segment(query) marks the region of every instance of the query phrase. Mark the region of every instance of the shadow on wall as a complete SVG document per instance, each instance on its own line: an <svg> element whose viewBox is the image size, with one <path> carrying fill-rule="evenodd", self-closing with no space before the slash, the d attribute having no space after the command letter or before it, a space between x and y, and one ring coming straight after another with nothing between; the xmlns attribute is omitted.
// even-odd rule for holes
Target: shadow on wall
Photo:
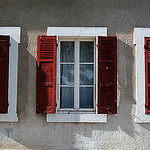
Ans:
<svg viewBox="0 0 150 150"><path fill-rule="evenodd" d="M24 35L21 35L21 41L19 45L18 52L18 90L17 88L18 92L18 96L17 101L18 99L17 108L19 114L22 113L27 113L28 111L28 96L29 98L28 88L27 84L29 83L29 66L28 62L29 63L28 58L30 54L29 53L27 49L28 49L28 42L29 38L27 37L27 33L24 33Z"/></svg>
<svg viewBox="0 0 150 150"><path fill-rule="evenodd" d="M122 135L126 134L134 139L134 123L132 115L135 103L134 96L135 89L133 85L134 77L134 67L135 65L133 51L131 47L122 41L118 39L118 112L116 116L112 115L108 116L108 121L106 124L98 123L93 124L87 123L45 123L45 117L40 114L36 115L36 60L34 56L31 55L32 51L36 52L37 36L36 34L31 37L22 38L21 43L19 46L19 61L18 84L18 103L19 123L4 123L0 124L0 128L2 132L0 138L5 137L3 141L7 140L7 144L13 143L14 147L23 146L30 149L36 149L40 150L49 149L81 149L87 146L92 149L96 149L93 145L99 145L99 147L108 143L114 144L118 139ZM31 43L35 43L32 46Z"/></svg>
<svg viewBox="0 0 150 150"><path fill-rule="evenodd" d="M135 105L136 103L134 98L135 90L135 65L134 52L132 47L128 45L124 42L122 40L118 39L118 53L117 51L118 59L117 65L118 71L117 70L118 76L118 88L117 86L118 92L117 96L118 98L118 110L117 115L108 115L108 122L105 124L87 124L89 123L83 124L75 124L76 132L76 134L86 137L94 138L94 134L96 134L96 132L104 138L106 134L106 138L108 136L108 132L106 131L112 131L112 138L113 140L113 135L115 136L118 134L119 137L122 132L133 138L135 137L134 132L134 119L133 115L135 112Z"/></svg>
<svg viewBox="0 0 150 150"><path fill-rule="evenodd" d="M125 132L125 133L133 138L134 138L134 118L133 116L135 112L135 103L136 105L135 96L135 89L136 91L135 84L135 53L133 48L124 42L122 40L118 39L118 64L117 62L118 68L118 105L119 103L118 108L117 117L109 117L108 122L113 122L117 123L117 124L121 131Z"/></svg>

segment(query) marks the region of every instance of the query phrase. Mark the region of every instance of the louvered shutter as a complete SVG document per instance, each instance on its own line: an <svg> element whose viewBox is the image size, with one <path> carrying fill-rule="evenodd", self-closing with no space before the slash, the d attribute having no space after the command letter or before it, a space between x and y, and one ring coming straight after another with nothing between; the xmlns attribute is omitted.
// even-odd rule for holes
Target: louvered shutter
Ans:
<svg viewBox="0 0 150 150"><path fill-rule="evenodd" d="M98 37L98 113L103 114L116 114L117 112L117 38L115 37Z"/></svg>
<svg viewBox="0 0 150 150"><path fill-rule="evenodd" d="M8 111L8 79L9 63L9 44L10 46L9 41L9 36L0 36L0 113L7 113Z"/></svg>
<svg viewBox="0 0 150 150"><path fill-rule="evenodd" d="M150 37L146 37L145 40L145 112L146 114L150 114Z"/></svg>
<svg viewBox="0 0 150 150"><path fill-rule="evenodd" d="M36 112L39 113L55 113L56 109L56 37L54 36L40 36L38 37L37 54L37 94L37 103Z"/></svg>

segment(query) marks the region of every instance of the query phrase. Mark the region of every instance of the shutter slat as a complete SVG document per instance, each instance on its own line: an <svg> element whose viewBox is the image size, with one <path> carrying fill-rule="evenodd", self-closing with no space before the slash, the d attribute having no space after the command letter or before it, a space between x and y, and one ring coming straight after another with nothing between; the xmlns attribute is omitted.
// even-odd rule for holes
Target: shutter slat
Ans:
<svg viewBox="0 0 150 150"><path fill-rule="evenodd" d="M10 37L8 36L0 36L0 113L8 113L8 79L9 63L9 44L10 46L9 41Z"/></svg>
<svg viewBox="0 0 150 150"><path fill-rule="evenodd" d="M43 58L39 60L42 62L53 62L55 60L53 59L47 58L43 59Z"/></svg>
<svg viewBox="0 0 150 150"><path fill-rule="evenodd" d="M54 36L40 36L38 37L37 56L37 96L37 103L36 112L39 113L55 113L56 109L56 37Z"/></svg>
<svg viewBox="0 0 150 150"><path fill-rule="evenodd" d="M107 114L116 114L117 112L117 38L115 37L98 37L98 77L98 113Z"/></svg>

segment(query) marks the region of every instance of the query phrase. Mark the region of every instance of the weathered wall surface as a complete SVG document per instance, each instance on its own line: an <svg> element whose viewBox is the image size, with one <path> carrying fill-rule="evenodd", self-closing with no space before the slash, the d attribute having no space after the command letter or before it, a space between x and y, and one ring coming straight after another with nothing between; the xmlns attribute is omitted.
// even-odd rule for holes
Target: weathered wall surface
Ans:
<svg viewBox="0 0 150 150"><path fill-rule="evenodd" d="M10 0L0 0L0 26L4 27L15 26L21 26L22 34L21 42L19 46L18 87L18 109L19 123L0 123L0 149L20 149L55 150L70 150L74 149L87 150L136 150L138 149L143 150L150 149L150 124L135 124L134 120L136 108L135 86L135 49L133 44L133 27L150 27L150 7L149 9L150 1L148 0L78 0ZM45 116L39 115L36 114L36 55L37 35L46 35L46 31L49 26L61 27L108 27L108 35L118 36L118 115L116 116L112 115L108 116L108 122L105 124L73 123L45 123Z"/></svg>

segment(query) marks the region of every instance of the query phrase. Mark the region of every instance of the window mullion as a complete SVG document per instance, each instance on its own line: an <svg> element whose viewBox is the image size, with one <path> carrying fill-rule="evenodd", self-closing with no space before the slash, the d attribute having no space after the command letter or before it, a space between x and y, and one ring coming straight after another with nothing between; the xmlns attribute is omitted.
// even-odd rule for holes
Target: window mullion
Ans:
<svg viewBox="0 0 150 150"><path fill-rule="evenodd" d="M77 39L75 41L75 64L74 69L75 67L74 74L74 78L75 76L74 82L75 80L74 85L74 108L78 109L79 105L78 102L79 104L78 100L79 102L79 43Z"/></svg>

